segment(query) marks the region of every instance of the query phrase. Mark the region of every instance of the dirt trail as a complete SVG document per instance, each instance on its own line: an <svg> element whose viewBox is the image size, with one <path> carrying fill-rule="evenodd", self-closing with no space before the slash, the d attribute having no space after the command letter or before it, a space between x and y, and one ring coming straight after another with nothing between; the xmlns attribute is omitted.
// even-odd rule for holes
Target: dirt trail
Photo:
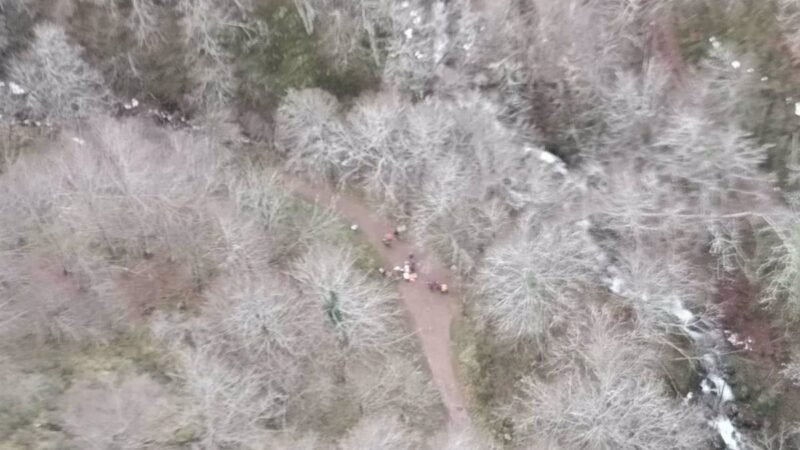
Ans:
<svg viewBox="0 0 800 450"><path fill-rule="evenodd" d="M441 394L443 402L447 409L451 427L458 428L468 425L469 421L464 394L455 374L450 346L450 324L459 312L459 295L449 270L431 254L407 241L396 241L389 249L382 244L382 237L393 228L389 222L380 218L359 199L351 195L335 192L329 185L317 185L293 179L286 181L285 188L300 197L325 207L331 207L342 219L359 226L359 231L379 253L384 267L390 268L402 264L407 258L409 253L413 253L417 262L419 278L415 283L398 282L398 290L421 345L434 382ZM450 293L446 295L430 291L426 283L431 280L449 284Z"/></svg>

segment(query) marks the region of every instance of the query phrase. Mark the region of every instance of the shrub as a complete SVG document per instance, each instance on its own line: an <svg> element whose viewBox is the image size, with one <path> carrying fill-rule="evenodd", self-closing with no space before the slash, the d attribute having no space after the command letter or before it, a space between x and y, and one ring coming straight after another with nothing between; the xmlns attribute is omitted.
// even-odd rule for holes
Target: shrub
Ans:
<svg viewBox="0 0 800 450"><path fill-rule="evenodd" d="M29 49L9 62L9 78L27 90L26 104L30 109L30 114L35 118L61 121L70 119L85 118L91 116L104 107L109 98L101 74L82 59L80 48L69 41L63 30L56 25L48 23L41 23L34 28L34 40Z"/></svg>

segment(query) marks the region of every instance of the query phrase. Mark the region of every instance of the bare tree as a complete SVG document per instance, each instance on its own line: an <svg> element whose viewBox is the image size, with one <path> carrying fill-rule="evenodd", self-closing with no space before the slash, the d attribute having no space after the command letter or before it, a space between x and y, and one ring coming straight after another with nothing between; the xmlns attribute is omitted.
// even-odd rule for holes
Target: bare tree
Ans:
<svg viewBox="0 0 800 450"><path fill-rule="evenodd" d="M0 277L4 286L2 290L3 307L0 311L0 321L5 325L2 329L2 337L11 342L24 338L39 344L90 341L105 342L117 331L122 329L121 322L125 312L112 302L106 302L94 292L84 290L81 274L67 276L57 258L51 258L38 252L8 251L2 257L4 269Z"/></svg>
<svg viewBox="0 0 800 450"><path fill-rule="evenodd" d="M349 134L339 115L338 101L330 94L319 89L308 89L300 91L290 91L278 111L276 119L276 142L281 150L288 155L289 168L296 171L308 171L314 175L323 176L334 182L346 182L353 172L359 170L359 161L354 159L348 143Z"/></svg>
<svg viewBox="0 0 800 450"><path fill-rule="evenodd" d="M384 63L383 49L386 45L386 39L383 35L391 29L392 23L391 11L393 2L385 0L360 0L356 1L336 0L298 0L296 3L298 11L305 17L304 24L319 34L321 48L335 66L346 66L355 59L371 60L374 65L380 66ZM368 45L361 45L365 40Z"/></svg>
<svg viewBox="0 0 800 450"><path fill-rule="evenodd" d="M506 222L507 214L499 202L482 202L482 187L472 175L468 169L461 166L462 161L452 157L440 159L432 163L432 169L428 173L424 184L414 203L412 229L425 245L435 250L446 263L456 266L461 273L472 272L478 265L479 258Z"/></svg>
<svg viewBox="0 0 800 450"><path fill-rule="evenodd" d="M769 427L765 427L758 433L748 438L746 444L750 448L757 450L789 450L800 445L800 424L794 423L788 423L781 421L777 426Z"/></svg>
<svg viewBox="0 0 800 450"><path fill-rule="evenodd" d="M410 450L422 447L420 436L408 428L396 417L384 415L368 416L363 419L352 429L347 434L339 443L339 448L343 450L352 449L375 450Z"/></svg>
<svg viewBox="0 0 800 450"><path fill-rule="evenodd" d="M253 225L260 228L262 232L267 233L272 262L286 261L306 250L319 240L325 240L338 225L336 217L329 211L310 204L306 205L301 199L293 198L281 190L279 177L259 169L244 167L231 174L227 188L232 201L236 207L237 212L243 216L240 221L246 217L253 221ZM231 236L234 240L237 236Z"/></svg>
<svg viewBox="0 0 800 450"><path fill-rule="evenodd" d="M9 45L10 41L9 36L9 31L6 23L7 19L5 14L0 15L0 53L4 53Z"/></svg>
<svg viewBox="0 0 800 450"><path fill-rule="evenodd" d="M443 63L443 52L446 44L441 41L445 38L446 17L444 2L432 2L428 8L417 0L408 2L395 3L391 14L393 21L392 34L388 44L388 53L384 69L383 78L402 91L410 93L418 98L425 96L432 88L438 65Z"/></svg>
<svg viewBox="0 0 800 450"><path fill-rule="evenodd" d="M152 42L163 38L160 28L160 6L158 2L153 0L132 0L130 4L130 11L128 17L129 25L133 31L134 36L138 46L145 47L149 46ZM109 7L116 8L113 4Z"/></svg>
<svg viewBox="0 0 800 450"><path fill-rule="evenodd" d="M417 347L402 352L398 352L385 356L366 358L349 362L346 368L347 379L352 385L353 395L365 417L383 414L387 412L397 412L403 415L406 425L418 430L434 430L444 425L444 411L440 396L430 377L414 358L412 351L418 351Z"/></svg>
<svg viewBox="0 0 800 450"><path fill-rule="evenodd" d="M313 433L306 433L304 434L299 431L287 431L280 433L283 435L272 435L262 448L265 450L282 450L290 448L297 450L330 450L331 447L325 444L323 439Z"/></svg>
<svg viewBox="0 0 800 450"><path fill-rule="evenodd" d="M642 335L635 330L629 330L607 310L590 310L585 313L578 313L568 325L569 331L551 347L552 370L545 380L532 375L522 382L521 394L517 399L519 434L527 441L535 442L541 438L551 439L567 448L602 449L618 449L659 448L688 449L702 448L709 436L700 414L668 396L666 390L653 371L654 355Z"/></svg>
<svg viewBox="0 0 800 450"><path fill-rule="evenodd" d="M351 249L326 246L320 246L311 250L299 260L292 271L292 276L301 284L304 294L314 297L322 309L323 319L331 329L335 331L343 348L351 352L359 352L387 351L404 340L401 330L400 314L395 296L387 286L375 279L371 279L356 267L356 260Z"/></svg>
<svg viewBox="0 0 800 450"><path fill-rule="evenodd" d="M800 6L796 0L778 0L778 14L777 16L787 35L787 42L795 56L796 57L800 56L800 28L797 26L800 22Z"/></svg>
<svg viewBox="0 0 800 450"><path fill-rule="evenodd" d="M101 75L81 58L81 49L69 41L63 30L56 25L44 22L34 28L35 38L29 49L9 62L9 78L27 91L27 104L33 117L40 119L57 120L64 120L87 117L102 109L109 97Z"/></svg>
<svg viewBox="0 0 800 450"><path fill-rule="evenodd" d="M766 282L762 290L764 302L768 303L784 311L786 318L793 322L800 319L800 229L793 219L789 224L783 225L779 224L773 229L778 239L777 243L764 261L760 268L759 273Z"/></svg>
<svg viewBox="0 0 800 450"><path fill-rule="evenodd" d="M587 143L589 148L583 149L582 153L616 165L627 160L645 158L640 152L641 148L650 144L664 125L662 117L668 116L670 92L670 70L656 60L649 60L641 71L618 71L608 85L597 86L601 99L598 106L605 126L598 143Z"/></svg>
<svg viewBox="0 0 800 450"><path fill-rule="evenodd" d="M401 217L410 213L411 205L424 181L433 158L444 149L452 134L452 120L446 112L446 107L442 102L432 101L410 105L395 91L360 99L347 114L347 123L352 135L352 151L362 170L358 175L365 191L381 212Z"/></svg>
<svg viewBox="0 0 800 450"><path fill-rule="evenodd" d="M245 362L262 368L263 372L276 380L301 380L300 366L305 359L324 345L324 340L332 336L325 331L324 318L320 317L317 303L312 299L301 295L296 289L270 276L260 275L258 271L249 272L243 271L226 277L221 288L209 294L208 315L212 332L208 338L211 344L215 344L227 349L227 353L241 363Z"/></svg>
<svg viewBox="0 0 800 450"><path fill-rule="evenodd" d="M656 139L653 160L663 168L665 175L677 182L687 183L691 194L701 209L725 207L728 203L726 200L733 196L758 197L767 178L760 172L759 165L767 158L766 146L755 143L748 134L735 126L718 127L701 112L684 111L671 118L670 126Z"/></svg>
<svg viewBox="0 0 800 450"><path fill-rule="evenodd" d="M188 351L183 355L186 386L192 402L190 407L185 413L187 423L198 425L203 431L201 441L204 446L212 448L230 446L241 448L258 448L260 442L265 442L267 431L264 426L265 421L277 419L283 416L285 410L286 394L281 392L275 385L275 381L261 372L259 367L238 365L234 362L228 362L212 348L202 347L193 351Z"/></svg>
<svg viewBox="0 0 800 450"><path fill-rule="evenodd" d="M492 450L500 447L494 444L491 439L480 430L470 427L464 427L459 429L449 430L446 435L445 441L443 445L435 447L444 450Z"/></svg>
<svg viewBox="0 0 800 450"><path fill-rule="evenodd" d="M567 319L580 298L596 282L591 263L593 256L587 251L586 238L581 231L562 226L560 230L546 231L531 234L517 233L510 239L490 248L484 261L478 270L476 281L475 307L481 320L493 324L500 339L513 342L528 340L542 341L546 339L555 321Z"/></svg>
<svg viewBox="0 0 800 450"><path fill-rule="evenodd" d="M189 51L184 55L187 67L200 66L201 69L194 70L195 80L198 85L197 92L201 96L206 107L221 107L226 105L232 100L236 86L233 56L224 44L235 29L246 29L242 16L251 9L250 0L218 1L179 0L176 5L177 10L183 15L181 22L184 34L185 46Z"/></svg>
<svg viewBox="0 0 800 450"><path fill-rule="evenodd" d="M644 329L661 331L671 334L686 334L686 327L693 324L694 320L681 317L680 312L687 306L704 304L703 287L693 276L691 268L683 258L668 248L662 248L639 242L628 246L620 245L616 260L617 264L613 266L612 279L608 280L612 288L636 313L636 318Z"/></svg>
<svg viewBox="0 0 800 450"><path fill-rule="evenodd" d="M123 379L78 380L63 396L64 408L63 416L67 431L73 436L73 443L83 448L94 450L129 449L154 449L162 447L170 438L170 423L169 416L174 413L176 399L172 398L165 389L146 375L124 377Z"/></svg>

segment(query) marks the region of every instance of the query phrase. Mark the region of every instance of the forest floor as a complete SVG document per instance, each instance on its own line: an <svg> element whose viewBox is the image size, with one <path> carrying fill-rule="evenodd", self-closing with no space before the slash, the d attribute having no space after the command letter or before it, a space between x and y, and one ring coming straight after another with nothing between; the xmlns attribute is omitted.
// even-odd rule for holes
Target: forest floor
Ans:
<svg viewBox="0 0 800 450"><path fill-rule="evenodd" d="M402 266L412 253L417 265L418 279L414 282L399 281L397 287L413 331L418 337L433 380L440 393L449 416L450 428L462 428L470 423L464 392L454 370L454 360L451 350L450 328L454 318L460 314L459 290L451 273L434 255L417 246L408 237L396 239L390 247L383 245L382 240L385 234L394 230L395 226L380 217L358 197L344 192L338 192L326 184L315 184L294 178L285 180L284 189L303 199L331 209L348 223L359 226L357 230L376 251L384 268L390 272L394 266ZM449 291L446 295L428 288L429 281L448 284Z"/></svg>

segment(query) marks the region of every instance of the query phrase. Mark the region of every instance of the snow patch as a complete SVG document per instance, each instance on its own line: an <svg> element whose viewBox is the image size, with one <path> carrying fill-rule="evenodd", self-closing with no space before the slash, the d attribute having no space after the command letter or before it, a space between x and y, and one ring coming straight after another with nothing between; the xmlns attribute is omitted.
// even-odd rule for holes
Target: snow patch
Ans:
<svg viewBox="0 0 800 450"><path fill-rule="evenodd" d="M714 389L717 395L725 402L734 400L734 396L733 392L731 388L722 378L722 377L716 374L709 374L707 378L714 384Z"/></svg>
<svg viewBox="0 0 800 450"><path fill-rule="evenodd" d="M79 145L84 145L85 143L86 142L82 139L77 137L72 137L71 140Z"/></svg>
<svg viewBox="0 0 800 450"><path fill-rule="evenodd" d="M405 38L410 40L411 39L413 38L414 30L411 28L409 28L404 31Z"/></svg>
<svg viewBox="0 0 800 450"><path fill-rule="evenodd" d="M713 420L712 424L718 431L727 448L731 450L740 450L739 439L740 439L740 435L731 422L729 418L721 416Z"/></svg>
<svg viewBox="0 0 800 450"><path fill-rule="evenodd" d="M618 277L613 277L611 280L609 288L612 292L619 295L623 292L623 289L624 283L622 279Z"/></svg>
<svg viewBox="0 0 800 450"><path fill-rule="evenodd" d="M136 98L132 98L130 102L127 102L123 104L123 108L127 110L130 110L135 108L139 106L139 102Z"/></svg>
<svg viewBox="0 0 800 450"><path fill-rule="evenodd" d="M695 318L695 316L692 312L685 308L681 301L675 298L672 311L672 314L685 324L692 322Z"/></svg>
<svg viewBox="0 0 800 450"><path fill-rule="evenodd" d="M565 176L568 172L566 165L559 157L549 152L541 150L539 151L538 158L543 162L554 166L554 170L558 173Z"/></svg>
<svg viewBox="0 0 800 450"><path fill-rule="evenodd" d="M735 60L731 62L731 66L735 69L739 69L741 67L741 63L737 60Z"/></svg>
<svg viewBox="0 0 800 450"><path fill-rule="evenodd" d="M753 339L749 337L745 339L741 339L738 333L733 333L727 329L722 332L727 336L726 339L731 345L737 347L741 347L748 351L752 350Z"/></svg>
<svg viewBox="0 0 800 450"><path fill-rule="evenodd" d="M795 115L800 116L800 102L796 102L794 106L795 106L795 110L794 111Z"/></svg>
<svg viewBox="0 0 800 450"><path fill-rule="evenodd" d="M546 151L542 151L539 155L539 159L544 162L549 164L553 164L559 161L558 157L551 153Z"/></svg>
<svg viewBox="0 0 800 450"><path fill-rule="evenodd" d="M19 85L13 82L9 82L9 86L10 90L13 95L23 95L27 93L27 91Z"/></svg>

